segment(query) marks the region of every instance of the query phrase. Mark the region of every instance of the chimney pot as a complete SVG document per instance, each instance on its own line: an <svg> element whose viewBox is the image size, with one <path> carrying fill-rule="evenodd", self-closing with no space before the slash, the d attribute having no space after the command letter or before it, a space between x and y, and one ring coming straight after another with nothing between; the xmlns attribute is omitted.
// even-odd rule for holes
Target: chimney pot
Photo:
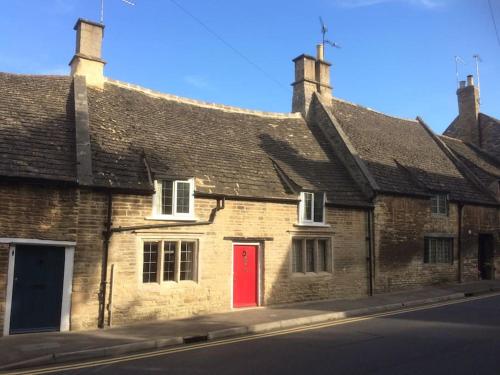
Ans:
<svg viewBox="0 0 500 375"><path fill-rule="evenodd" d="M468 75L467 78L467 86L474 86L474 80L473 75Z"/></svg>
<svg viewBox="0 0 500 375"><path fill-rule="evenodd" d="M465 88L466 86L466 81L463 81L463 80L459 82L459 87L461 88Z"/></svg>
<svg viewBox="0 0 500 375"><path fill-rule="evenodd" d="M317 60L322 61L324 60L324 47L322 43L318 44L317 45Z"/></svg>

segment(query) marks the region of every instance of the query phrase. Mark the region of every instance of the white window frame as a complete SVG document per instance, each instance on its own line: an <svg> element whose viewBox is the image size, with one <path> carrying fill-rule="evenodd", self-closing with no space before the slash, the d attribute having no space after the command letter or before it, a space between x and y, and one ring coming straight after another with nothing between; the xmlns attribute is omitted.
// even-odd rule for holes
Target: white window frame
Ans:
<svg viewBox="0 0 500 375"><path fill-rule="evenodd" d="M319 192L300 192L299 215L299 225L316 226L326 226L326 194ZM323 194L322 221L318 222L314 221L314 199L315 194ZM311 220L306 220L305 203L306 195L312 195L311 206L312 204L311 211Z"/></svg>
<svg viewBox="0 0 500 375"><path fill-rule="evenodd" d="M194 178L190 178L185 180L154 180L154 186L155 192L152 200L153 204L152 211L152 217L149 219L166 220L195 220L195 215L194 211L195 207L194 202ZM189 213L177 213L177 183L179 182L189 183L189 195L190 199L189 204ZM162 214L162 181L172 181L173 185L172 196L172 214Z"/></svg>
<svg viewBox="0 0 500 375"><path fill-rule="evenodd" d="M431 214L434 216L448 216L449 214L449 198L447 194L435 194L431 199ZM444 198L445 202L445 213L439 212L441 207L442 208L439 202L440 202L440 198ZM436 204L437 212L433 212L433 200L436 200Z"/></svg>
<svg viewBox="0 0 500 375"><path fill-rule="evenodd" d="M310 275L333 274L333 252L332 239L331 237L315 236L292 236L290 255L290 271L292 275ZM293 244L295 240L302 241L302 245L301 249L302 253L302 270L298 272L293 270L293 266L294 250ZM309 240L314 240L314 271L307 271L307 262L306 241ZM326 255L325 270L319 270L319 252L318 241L325 240L326 242L326 249L327 253Z"/></svg>
<svg viewBox="0 0 500 375"><path fill-rule="evenodd" d="M143 286L148 285L190 283L194 282L198 284L199 269L199 240L192 238L146 238L141 241L140 255L141 253L140 272L140 282ZM144 282L143 279L144 253L144 243L154 242L159 244L158 250L156 276L156 280L151 282ZM193 275L192 279L186 280L180 280L181 248L182 242L189 242L194 243L193 256L193 269L192 271ZM177 243L175 255L174 276L174 280L163 280L164 266L164 242L175 242Z"/></svg>

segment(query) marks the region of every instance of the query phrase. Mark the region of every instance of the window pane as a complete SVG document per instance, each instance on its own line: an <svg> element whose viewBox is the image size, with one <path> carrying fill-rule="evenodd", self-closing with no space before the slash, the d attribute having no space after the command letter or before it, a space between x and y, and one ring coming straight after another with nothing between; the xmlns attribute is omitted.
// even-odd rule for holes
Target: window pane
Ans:
<svg viewBox="0 0 500 375"><path fill-rule="evenodd" d="M193 280L194 253L195 242L189 242L183 241L181 243L180 266L180 280Z"/></svg>
<svg viewBox="0 0 500 375"><path fill-rule="evenodd" d="M438 198L437 196L433 196L431 199L431 212L434 214L438 213Z"/></svg>
<svg viewBox="0 0 500 375"><path fill-rule="evenodd" d="M163 281L175 281L175 256L176 252L177 242L170 241L166 241L164 244L164 262Z"/></svg>
<svg viewBox="0 0 500 375"><path fill-rule="evenodd" d="M315 193L314 196L314 222L318 222L321 223L324 221L323 218L324 197L324 193Z"/></svg>
<svg viewBox="0 0 500 375"><path fill-rule="evenodd" d="M452 253L453 252L452 239L448 238L425 238L426 246L424 259L424 262L429 263L452 263L453 258Z"/></svg>
<svg viewBox="0 0 500 375"><path fill-rule="evenodd" d="M162 181L162 185L161 206L161 213L165 215L171 215L173 212L172 206L173 204L172 199L173 201L173 182L171 181Z"/></svg>
<svg viewBox="0 0 500 375"><path fill-rule="evenodd" d="M306 240L306 272L314 272L314 265L315 261L314 250L314 240Z"/></svg>
<svg viewBox="0 0 500 375"><path fill-rule="evenodd" d="M148 283L157 282L157 270L158 248L158 242L145 242L143 250L143 282Z"/></svg>
<svg viewBox="0 0 500 375"><path fill-rule="evenodd" d="M292 243L292 272L303 272L303 266L302 247L302 240L296 239L294 239Z"/></svg>
<svg viewBox="0 0 500 375"><path fill-rule="evenodd" d="M447 196L445 195L441 195L439 198L439 213L445 215L447 214Z"/></svg>
<svg viewBox="0 0 500 375"><path fill-rule="evenodd" d="M312 193L304 193L304 220L309 221L313 220L312 219L312 197L313 197Z"/></svg>
<svg viewBox="0 0 500 375"><path fill-rule="evenodd" d="M189 213L190 188L190 183L186 182L177 182L176 185L176 192L177 196L176 203L176 212L179 213Z"/></svg>
<svg viewBox="0 0 500 375"><path fill-rule="evenodd" d="M328 254L327 249L327 240L318 240L318 268L317 272L324 272L328 271L327 266L328 263L327 258Z"/></svg>

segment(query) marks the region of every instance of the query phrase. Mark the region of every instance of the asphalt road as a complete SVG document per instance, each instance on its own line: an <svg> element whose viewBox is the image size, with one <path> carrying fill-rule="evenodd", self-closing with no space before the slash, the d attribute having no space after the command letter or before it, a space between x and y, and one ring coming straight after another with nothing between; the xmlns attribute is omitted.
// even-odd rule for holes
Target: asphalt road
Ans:
<svg viewBox="0 0 500 375"><path fill-rule="evenodd" d="M180 374L382 374L500 374L500 295L443 306L394 314L287 334L276 335L241 341L203 344L208 346L192 350L173 352L160 356L68 371L59 374L144 374L153 373L173 375Z"/></svg>

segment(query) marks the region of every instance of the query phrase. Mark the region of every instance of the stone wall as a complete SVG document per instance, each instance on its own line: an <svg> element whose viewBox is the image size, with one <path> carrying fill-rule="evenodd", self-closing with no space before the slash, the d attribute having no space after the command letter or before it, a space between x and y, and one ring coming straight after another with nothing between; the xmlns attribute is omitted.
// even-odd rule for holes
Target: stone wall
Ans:
<svg viewBox="0 0 500 375"><path fill-rule="evenodd" d="M378 293L433 284L458 281L457 242L457 204L450 203L448 216L431 215L431 209L430 200L398 196L379 195L376 199L374 217L375 215L375 288ZM441 234L453 237L453 264L438 264L424 263L424 237L430 234Z"/></svg>
<svg viewBox="0 0 500 375"><path fill-rule="evenodd" d="M233 201L227 200L224 209L218 212L213 224L200 226L137 230L114 234L111 240L109 266L114 265L115 273L113 292L112 322L117 325L143 320L180 317L206 313L232 310L232 251L233 241L246 241L238 237L269 239L260 241L261 257L260 303L264 305L328 298L352 297L366 295L368 284L366 258L367 254L366 235L366 211L331 208L327 209L328 227L297 227L297 206L293 204ZM198 281L142 283L142 241L160 239L195 239L199 241L199 262ZM333 273L299 275L291 273L291 245L293 236L331 237L333 249ZM151 215L151 198L120 195L114 197L113 210L113 223L114 227L159 223L163 222L144 219ZM195 213L198 221L206 220L217 201L210 199L196 199Z"/></svg>
<svg viewBox="0 0 500 375"><path fill-rule="evenodd" d="M498 213L498 209L494 207L484 207L480 206L466 205L463 209L462 233L463 255L464 262L463 267L463 281L470 281L478 280L479 276L478 265L478 254L479 234L489 234L493 235L494 243L494 247L496 251L495 258L496 278L500 278L500 240L498 231L500 227Z"/></svg>

